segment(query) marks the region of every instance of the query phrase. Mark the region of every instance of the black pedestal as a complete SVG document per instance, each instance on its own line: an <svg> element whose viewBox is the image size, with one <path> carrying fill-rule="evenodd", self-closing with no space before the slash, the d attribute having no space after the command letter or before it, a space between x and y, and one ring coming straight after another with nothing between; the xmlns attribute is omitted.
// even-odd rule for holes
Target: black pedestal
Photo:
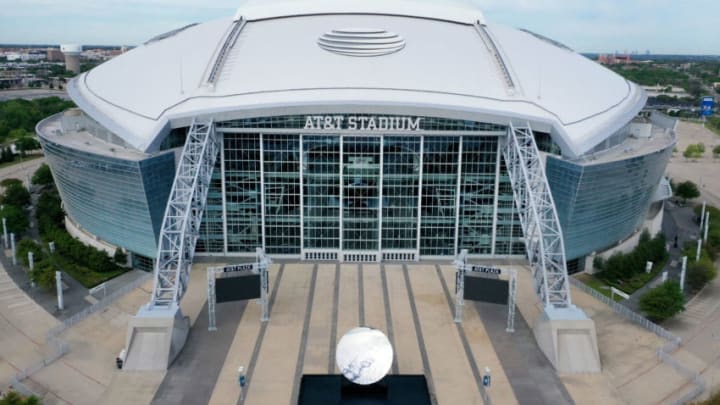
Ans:
<svg viewBox="0 0 720 405"><path fill-rule="evenodd" d="M424 375L389 375L377 383L365 386L354 384L341 375L303 375L298 400L298 405L316 405L320 404L335 405L431 405L430 398L426 380Z"/></svg>

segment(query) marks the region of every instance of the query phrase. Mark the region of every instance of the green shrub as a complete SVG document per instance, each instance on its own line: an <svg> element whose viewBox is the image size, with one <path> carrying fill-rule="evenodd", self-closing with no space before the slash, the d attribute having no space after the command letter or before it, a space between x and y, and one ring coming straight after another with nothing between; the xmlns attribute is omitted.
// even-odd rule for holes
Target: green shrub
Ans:
<svg viewBox="0 0 720 405"><path fill-rule="evenodd" d="M708 260L700 260L700 261L689 264L688 265L686 273L686 282L691 292L697 292L710 281L716 277L717 272L712 262Z"/></svg>
<svg viewBox="0 0 720 405"><path fill-rule="evenodd" d="M34 241L29 239L22 239L17 245L17 255L20 260L25 266L29 266L28 254L32 250L35 263L42 261L45 257L42 247Z"/></svg>
<svg viewBox="0 0 720 405"><path fill-rule="evenodd" d="M678 184L674 190L675 195L681 198L685 201L695 198L699 197L700 195L699 189L698 189L696 184L691 181L686 181Z"/></svg>
<svg viewBox="0 0 720 405"><path fill-rule="evenodd" d="M668 281L659 286L652 289L641 297L639 303L640 308L650 320L657 322L663 321L672 317L685 309L684 306L685 299L678 282Z"/></svg>
<svg viewBox="0 0 720 405"><path fill-rule="evenodd" d="M31 180L33 184L43 186L50 185L54 184L53 176L49 167L47 164L43 163L35 172Z"/></svg>
<svg viewBox="0 0 720 405"><path fill-rule="evenodd" d="M1 199L3 205L13 205L17 207L23 208L30 204L31 198L29 191L21 183L12 183L5 187L5 191Z"/></svg>
<svg viewBox="0 0 720 405"><path fill-rule="evenodd" d="M51 291L56 288L56 283L55 276L56 268L50 260L41 260L43 261L36 262L33 270L30 274L32 281L42 288L48 291Z"/></svg>
<svg viewBox="0 0 720 405"><path fill-rule="evenodd" d="M8 233L15 233L17 236L25 232L29 226L29 222L27 214L23 209L13 205L4 205L0 211L0 218L5 218L8 230ZM2 232L1 228L0 232Z"/></svg>
<svg viewBox="0 0 720 405"><path fill-rule="evenodd" d="M600 262L602 265L601 270L596 276L604 281L608 284L613 285L626 291L631 293L641 287L648 282L667 259L668 255L665 248L666 240L663 234L659 234L651 239L649 232L645 231L640 235L638 246L631 252L626 254L620 253L616 253L606 260ZM649 261L654 262L655 271L648 274L645 273L646 263Z"/></svg>

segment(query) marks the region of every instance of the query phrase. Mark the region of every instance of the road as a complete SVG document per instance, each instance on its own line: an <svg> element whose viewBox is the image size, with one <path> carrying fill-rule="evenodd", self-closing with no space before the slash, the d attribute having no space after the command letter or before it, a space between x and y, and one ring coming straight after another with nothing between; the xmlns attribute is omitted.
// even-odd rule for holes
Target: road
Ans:
<svg viewBox="0 0 720 405"><path fill-rule="evenodd" d="M27 100L31 100L39 98L54 97L58 97L69 100L70 99L66 92L64 91L45 89L25 89L21 90L8 90L0 91L0 101L5 101L18 98Z"/></svg>

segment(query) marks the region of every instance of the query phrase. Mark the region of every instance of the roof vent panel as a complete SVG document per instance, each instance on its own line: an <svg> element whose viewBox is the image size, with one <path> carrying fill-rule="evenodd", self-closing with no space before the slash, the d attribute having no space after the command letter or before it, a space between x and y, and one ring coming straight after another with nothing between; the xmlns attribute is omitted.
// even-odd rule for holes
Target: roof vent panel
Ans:
<svg viewBox="0 0 720 405"><path fill-rule="evenodd" d="M397 52L401 50L405 47L405 42L404 38L397 34L382 29L360 28L346 28L342 29L337 29L327 32L318 38L318 44L321 48L333 53L349 56L368 57L385 55Z"/></svg>

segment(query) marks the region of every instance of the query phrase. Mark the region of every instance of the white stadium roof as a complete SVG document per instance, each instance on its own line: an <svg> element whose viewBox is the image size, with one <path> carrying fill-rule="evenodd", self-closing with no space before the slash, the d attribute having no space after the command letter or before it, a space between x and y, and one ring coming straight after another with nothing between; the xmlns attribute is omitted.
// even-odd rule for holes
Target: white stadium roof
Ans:
<svg viewBox="0 0 720 405"><path fill-rule="evenodd" d="M267 115L324 112L412 113L500 123L529 121L534 126L550 131L567 156L581 156L626 124L645 104L645 94L639 87L582 56L532 34L504 26L485 23L481 11L464 3L412 0L282 1L256 0L241 6L236 16L192 26L150 42L105 63L70 82L70 96L89 114L142 152L156 149L159 135L170 126L186 125L193 116L211 114L224 119ZM383 41L395 41L392 53L374 57L356 57L330 52L318 45L318 38L335 30L359 33L359 40L349 39L351 49L367 46L367 32L383 32Z"/></svg>

